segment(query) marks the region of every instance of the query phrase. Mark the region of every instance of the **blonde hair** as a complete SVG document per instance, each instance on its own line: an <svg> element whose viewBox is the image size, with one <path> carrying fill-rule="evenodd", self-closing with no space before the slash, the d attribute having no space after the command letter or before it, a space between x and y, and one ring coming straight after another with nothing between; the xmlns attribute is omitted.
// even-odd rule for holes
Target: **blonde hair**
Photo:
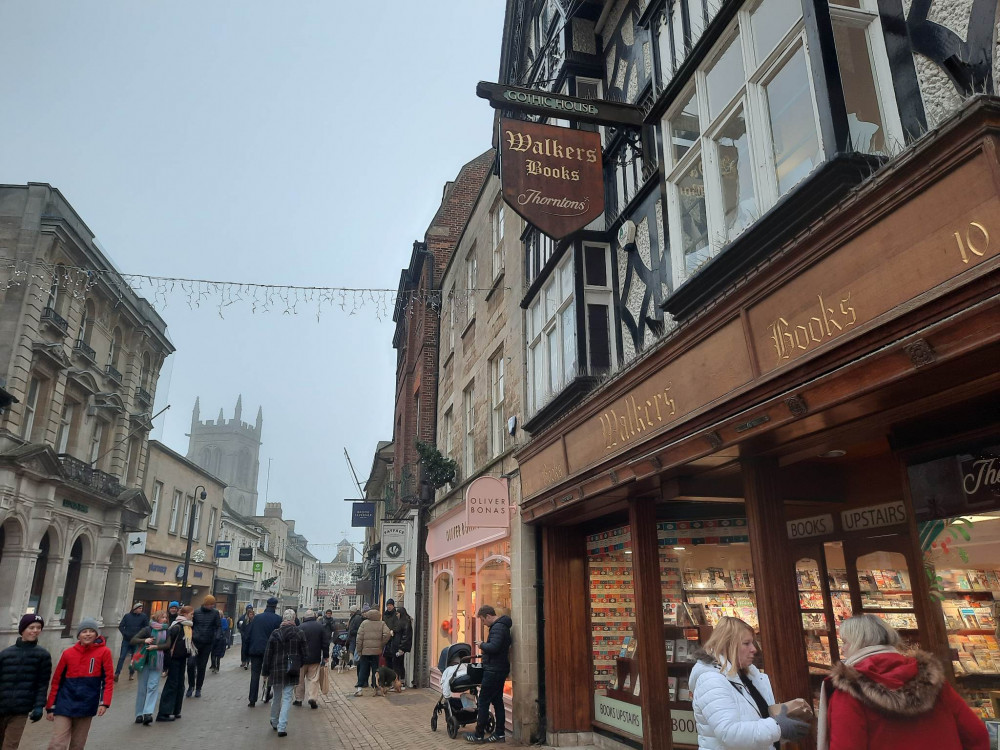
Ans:
<svg viewBox="0 0 1000 750"><path fill-rule="evenodd" d="M853 651L863 648L874 646L885 646L896 648L901 644L902 640L897 631L881 618L871 614L862 614L845 619L840 626L841 639L850 645Z"/></svg>
<svg viewBox="0 0 1000 750"><path fill-rule="evenodd" d="M156 621L162 621L167 619L167 614L165 610L160 609L153 612L151 616L151 620Z"/></svg>
<svg viewBox="0 0 1000 750"><path fill-rule="evenodd" d="M739 669L738 652L743 635L748 631L753 637L754 633L753 628L740 618L725 616L720 618L710 637L704 646L704 650L723 666L727 675L735 675Z"/></svg>

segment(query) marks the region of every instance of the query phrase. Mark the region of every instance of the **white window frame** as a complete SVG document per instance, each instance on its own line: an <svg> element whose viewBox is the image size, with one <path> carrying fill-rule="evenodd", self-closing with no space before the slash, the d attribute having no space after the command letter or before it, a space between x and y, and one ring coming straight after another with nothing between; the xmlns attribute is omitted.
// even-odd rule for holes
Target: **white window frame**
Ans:
<svg viewBox="0 0 1000 750"><path fill-rule="evenodd" d="M489 361L490 381L490 457L495 457L502 453L505 447L506 428L505 409L505 389L504 374L505 366L503 349L500 348Z"/></svg>
<svg viewBox="0 0 1000 750"><path fill-rule="evenodd" d="M172 498L172 503L168 528L168 532L172 534L177 534L177 527L180 505L184 501L183 491L175 489Z"/></svg>
<svg viewBox="0 0 1000 750"><path fill-rule="evenodd" d="M449 405L444 413L442 423L442 438L441 442L444 446L445 450L444 452L447 457L454 459L454 415L452 405Z"/></svg>
<svg viewBox="0 0 1000 750"><path fill-rule="evenodd" d="M74 418L76 403L68 401L64 403L60 418L59 430L57 434L56 449L56 454L66 454L68 451L73 419Z"/></svg>
<svg viewBox="0 0 1000 750"><path fill-rule="evenodd" d="M101 452L105 428L105 423L100 418L94 417L94 425L91 436L89 451L89 464L95 469L101 456Z"/></svg>
<svg viewBox="0 0 1000 750"><path fill-rule="evenodd" d="M474 381L471 381L463 391L463 467L466 477L471 476L475 469L475 392Z"/></svg>
<svg viewBox="0 0 1000 750"><path fill-rule="evenodd" d="M455 291L453 288L448 295L448 338L449 352L453 352L455 347L455 331L456 325L455 302Z"/></svg>
<svg viewBox="0 0 1000 750"><path fill-rule="evenodd" d="M528 308L526 326L526 352L528 379L528 414L534 414L553 396L564 388L573 377L580 372L580 364L576 361L573 375L566 379L567 364L563 344L565 333L562 329L563 316L567 309L575 304L576 298L574 280L567 296L563 297L562 288L564 274L568 274L572 280L574 271L573 252L566 252L564 257L552 271ZM559 287L555 308L548 316L545 310L546 298L555 285ZM570 354L575 361L578 350L576 324L574 315L573 345L574 349ZM541 359L544 366L544 378L539 382L536 359ZM559 378L553 392L553 362L558 366ZM552 351L552 341L558 343L558 351Z"/></svg>
<svg viewBox="0 0 1000 750"><path fill-rule="evenodd" d="M195 501L193 506L194 512L194 519L193 540L196 541L200 540L200 525L204 503L203 501Z"/></svg>
<svg viewBox="0 0 1000 750"><path fill-rule="evenodd" d="M147 526L151 528L157 528L158 524L158 519L159 505L161 500L164 485L162 482L154 480L150 499L151 507L151 511L147 521Z"/></svg>
<svg viewBox="0 0 1000 750"><path fill-rule="evenodd" d="M29 384L23 415L21 436L26 440L30 441L37 413L38 399L42 386L40 378L33 376L29 379Z"/></svg>
<svg viewBox="0 0 1000 750"><path fill-rule="evenodd" d="M467 299L466 303L467 307L467 322L471 322L475 317L475 290L477 289L478 263L475 246L474 245L466 257L466 281Z"/></svg>
<svg viewBox="0 0 1000 750"><path fill-rule="evenodd" d="M619 365L616 336L616 325L614 313L612 253L610 245L604 243L586 242L583 245L583 266L581 270L584 293L584 301L583 316L587 347L587 361L585 365L587 372L593 375L590 365L590 358L592 343L588 310L589 304L600 304L606 308L608 328L610 357L610 372L616 371ZM588 247L595 247L604 250L607 286L603 287L588 284L586 277L586 252Z"/></svg>
<svg viewBox="0 0 1000 750"><path fill-rule="evenodd" d="M186 496L184 499L184 508L180 532L180 536L183 538L188 538L188 533L190 525L191 515L193 510L194 500L193 496Z"/></svg>
<svg viewBox="0 0 1000 750"><path fill-rule="evenodd" d="M206 540L208 544L212 544L215 539L214 530L217 518L217 509L213 506L210 511L208 527L206 531Z"/></svg>
<svg viewBox="0 0 1000 750"><path fill-rule="evenodd" d="M491 213L492 247L492 279L496 281L505 269L504 244L506 207L501 196L496 202Z"/></svg>

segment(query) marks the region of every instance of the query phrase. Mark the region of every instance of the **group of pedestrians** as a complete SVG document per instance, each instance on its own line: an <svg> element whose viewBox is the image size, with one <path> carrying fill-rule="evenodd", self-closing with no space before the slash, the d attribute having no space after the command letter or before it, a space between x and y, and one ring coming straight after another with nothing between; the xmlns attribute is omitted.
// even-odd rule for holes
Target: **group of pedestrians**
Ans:
<svg viewBox="0 0 1000 750"><path fill-rule="evenodd" d="M312 709L317 709L321 682L326 676L323 669L329 660L332 616L320 619L313 610L307 610L300 623L294 609L286 609L280 616L276 613L278 598L270 597L263 612L255 614L249 606L240 626L243 642L243 668L250 668L249 707L253 708L261 697L260 677L264 677L266 684L263 697L264 703L271 701L270 724L279 737L286 737L291 706L302 706L304 699Z"/></svg>
<svg viewBox="0 0 1000 750"><path fill-rule="evenodd" d="M388 689L406 690L405 657L413 648L413 621L403 606L396 608L394 599L387 599L385 611L381 615L376 607L368 607L365 612L352 608L352 615L348 625L348 650L357 669L357 678L355 696L361 696L365 687L370 684L374 695L379 695Z"/></svg>

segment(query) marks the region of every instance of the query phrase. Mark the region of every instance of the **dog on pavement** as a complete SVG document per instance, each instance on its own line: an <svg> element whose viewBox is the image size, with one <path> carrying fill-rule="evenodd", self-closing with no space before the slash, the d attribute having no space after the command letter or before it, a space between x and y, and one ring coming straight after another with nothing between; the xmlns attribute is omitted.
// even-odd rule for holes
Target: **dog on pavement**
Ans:
<svg viewBox="0 0 1000 750"><path fill-rule="evenodd" d="M400 693L402 684L395 671L388 667L383 666L378 668L377 673L379 686L376 690L375 695L387 695L389 691Z"/></svg>

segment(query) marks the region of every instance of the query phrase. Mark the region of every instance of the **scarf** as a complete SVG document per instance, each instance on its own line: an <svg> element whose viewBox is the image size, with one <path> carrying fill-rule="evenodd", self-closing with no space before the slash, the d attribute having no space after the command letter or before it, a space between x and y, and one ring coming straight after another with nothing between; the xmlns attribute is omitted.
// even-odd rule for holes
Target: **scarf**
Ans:
<svg viewBox="0 0 1000 750"><path fill-rule="evenodd" d="M182 627L182 632L185 646L189 657L197 655L197 649L194 644L192 638L193 628L193 624L192 620L183 618L179 616L173 623Z"/></svg>
<svg viewBox="0 0 1000 750"><path fill-rule="evenodd" d="M828 750L829 744L828 719L827 715L829 695L831 688L826 679L821 685L817 729L817 750ZM842 659L842 663L852 666L871 656L878 654L899 654L898 650L888 646L880 645L862 648L846 659Z"/></svg>

